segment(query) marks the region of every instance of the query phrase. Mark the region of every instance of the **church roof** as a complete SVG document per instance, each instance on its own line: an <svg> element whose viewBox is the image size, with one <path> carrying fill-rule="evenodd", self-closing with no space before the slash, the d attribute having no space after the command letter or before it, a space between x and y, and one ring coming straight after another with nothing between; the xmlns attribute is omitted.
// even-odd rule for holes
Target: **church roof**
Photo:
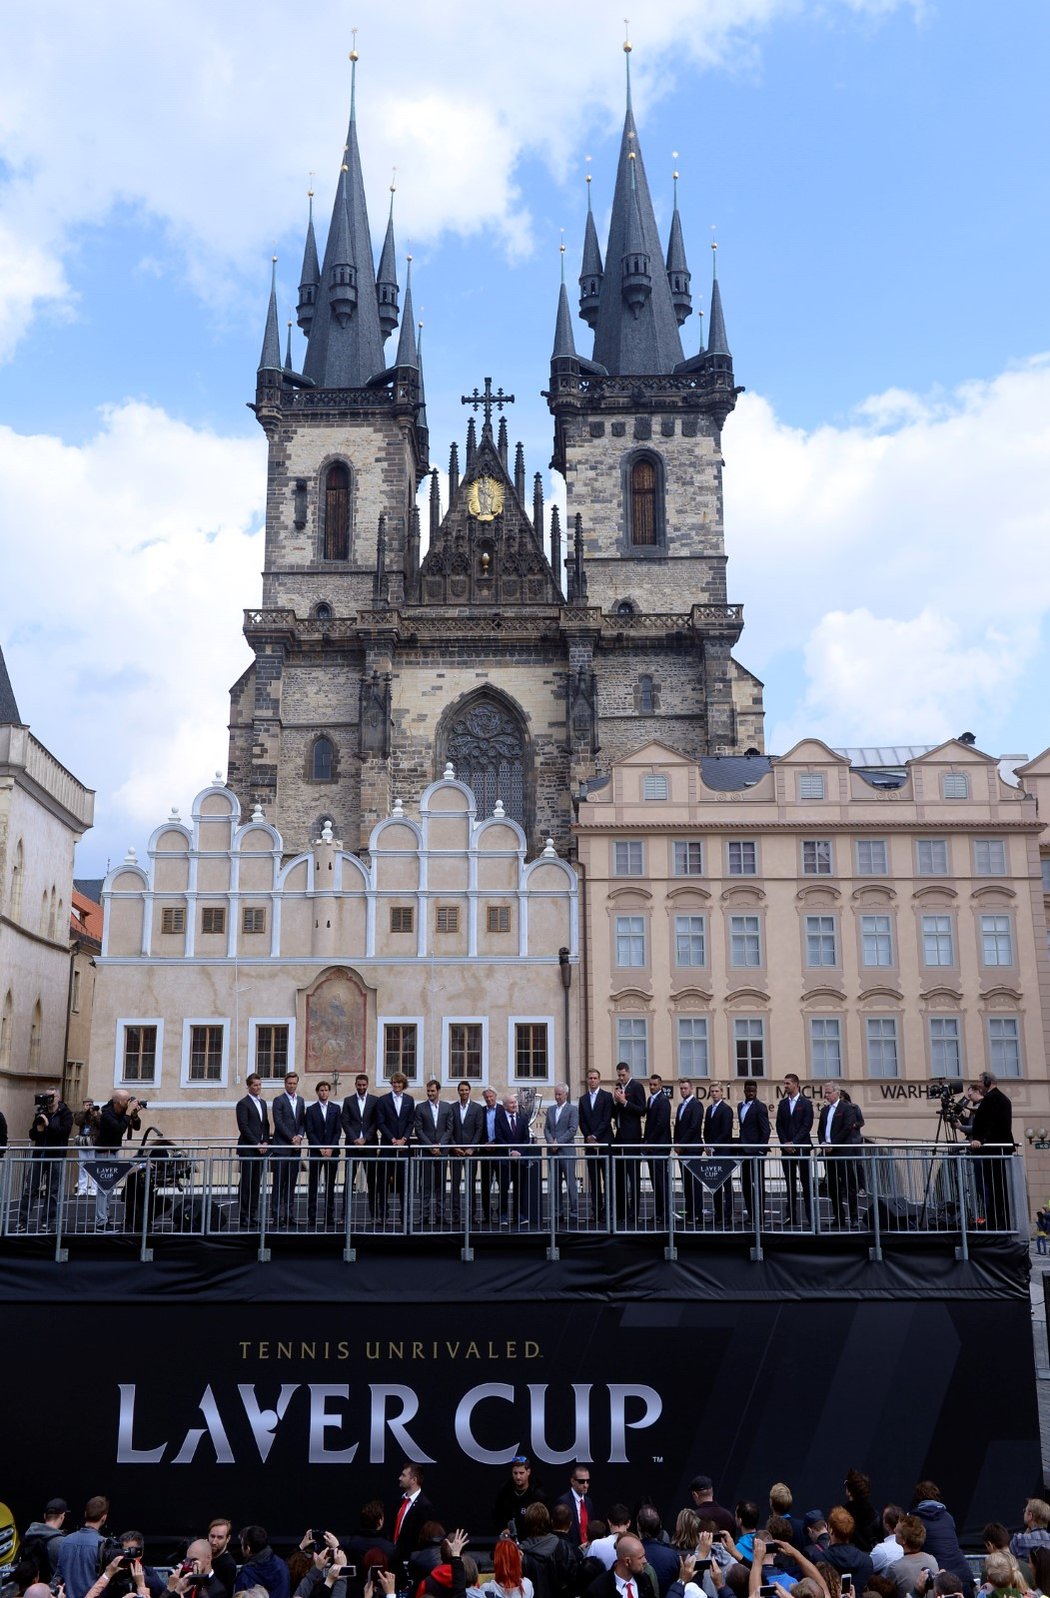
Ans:
<svg viewBox="0 0 1050 1598"><path fill-rule="evenodd" d="M9 725L20 726L24 725L20 717L9 675L3 654L2 646L0 646L0 725Z"/></svg>

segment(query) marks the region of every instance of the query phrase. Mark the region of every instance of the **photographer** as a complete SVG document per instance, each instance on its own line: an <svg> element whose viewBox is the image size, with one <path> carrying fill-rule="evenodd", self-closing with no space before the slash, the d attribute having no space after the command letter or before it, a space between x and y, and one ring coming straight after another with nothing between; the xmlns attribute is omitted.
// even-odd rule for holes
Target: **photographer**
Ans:
<svg viewBox="0 0 1050 1598"><path fill-rule="evenodd" d="M346 1591L347 1558L333 1533L315 1529L307 1532L300 1546L301 1551L311 1556L311 1566L296 1586L293 1598L345 1598Z"/></svg>
<svg viewBox="0 0 1050 1598"><path fill-rule="evenodd" d="M145 1570L140 1560L132 1561L129 1565L122 1550L108 1560L94 1584L84 1598L110 1598L112 1590L134 1592L137 1598L148 1598L149 1590L146 1585ZM106 1552L111 1552L116 1545L112 1542L106 1542Z"/></svg>
<svg viewBox="0 0 1050 1598"><path fill-rule="evenodd" d="M143 1563L144 1537L140 1531L129 1530L116 1539L107 1539L100 1548L98 1556L99 1565L108 1569L111 1563L118 1563L118 1570L110 1576L106 1598L126 1598L134 1591L147 1591L151 1598L162 1598L166 1590L165 1582L154 1569Z"/></svg>
<svg viewBox="0 0 1050 1598"><path fill-rule="evenodd" d="M211 1543L208 1539L198 1539L188 1544L185 1560L168 1575L167 1588L169 1594L189 1595L189 1598L228 1598L225 1583L213 1572Z"/></svg>
<svg viewBox="0 0 1050 1598"><path fill-rule="evenodd" d="M117 1090L101 1111L95 1136L95 1161L108 1163L118 1158L123 1139L139 1129L141 1124L137 1111L145 1106L145 1101L140 1101L125 1090ZM109 1218L110 1191L97 1184L95 1201L96 1229L106 1229Z"/></svg>
<svg viewBox="0 0 1050 1598"><path fill-rule="evenodd" d="M969 1129L969 1145L972 1152L982 1157L975 1160L975 1179L978 1220L982 1219L988 1229L1003 1230L1010 1228L1009 1159L1014 1149L1011 1100L998 1088L996 1076L986 1072L968 1088L968 1096L975 1107Z"/></svg>
<svg viewBox="0 0 1050 1598"><path fill-rule="evenodd" d="M33 1150L28 1163L18 1214L18 1231L27 1231L30 1211L38 1198L43 1208L43 1227L48 1230L54 1225L61 1193L64 1158L58 1151L64 1150L68 1143L73 1123L72 1111L61 1101L58 1086L42 1090L36 1095L33 1119L28 1134Z"/></svg>

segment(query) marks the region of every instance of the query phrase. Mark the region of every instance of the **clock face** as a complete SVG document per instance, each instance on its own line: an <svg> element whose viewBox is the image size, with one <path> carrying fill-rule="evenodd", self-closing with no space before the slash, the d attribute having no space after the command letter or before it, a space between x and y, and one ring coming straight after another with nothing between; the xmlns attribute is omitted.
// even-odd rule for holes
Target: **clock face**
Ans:
<svg viewBox="0 0 1050 1598"><path fill-rule="evenodd" d="M502 512L504 501L503 484L486 474L473 479L468 486L467 504L470 514L480 521L486 522L493 520Z"/></svg>

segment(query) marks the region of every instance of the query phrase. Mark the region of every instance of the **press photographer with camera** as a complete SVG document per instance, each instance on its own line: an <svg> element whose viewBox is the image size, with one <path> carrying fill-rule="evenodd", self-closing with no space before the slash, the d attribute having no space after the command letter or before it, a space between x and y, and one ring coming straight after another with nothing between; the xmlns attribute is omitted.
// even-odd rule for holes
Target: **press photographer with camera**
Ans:
<svg viewBox="0 0 1050 1598"><path fill-rule="evenodd" d="M124 1139L140 1128L141 1123L137 1111L146 1107L146 1101L141 1101L125 1090L117 1090L101 1111L95 1136L95 1162L108 1163L118 1158L120 1149ZM110 1191L97 1184L95 1203L96 1228L105 1230L109 1219Z"/></svg>
<svg viewBox="0 0 1050 1598"><path fill-rule="evenodd" d="M144 1536L138 1530L129 1530L117 1537L105 1539L98 1550L98 1568L107 1575L105 1590L106 1598L128 1598L131 1593L149 1594L149 1598L162 1598L166 1590L165 1583L156 1570L144 1563Z"/></svg>
<svg viewBox="0 0 1050 1598"><path fill-rule="evenodd" d="M188 1545L184 1560L169 1573L166 1591L171 1594L188 1595L192 1598L227 1598L226 1584L214 1572L212 1562L212 1550L210 1540L204 1538L195 1540Z"/></svg>
<svg viewBox="0 0 1050 1598"><path fill-rule="evenodd" d="M33 1119L27 1134L34 1149L28 1161L18 1215L18 1231L27 1231L30 1211L38 1201L41 1207L43 1227L49 1229L54 1225L62 1188L63 1157L57 1152L67 1147L73 1124L72 1112L61 1100L59 1087L47 1087L35 1095Z"/></svg>

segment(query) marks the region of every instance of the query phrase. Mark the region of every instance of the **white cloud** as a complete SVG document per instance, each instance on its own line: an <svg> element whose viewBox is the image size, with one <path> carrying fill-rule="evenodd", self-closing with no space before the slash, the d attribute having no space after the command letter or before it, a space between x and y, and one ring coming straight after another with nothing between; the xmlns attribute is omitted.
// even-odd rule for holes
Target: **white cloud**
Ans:
<svg viewBox="0 0 1050 1598"><path fill-rule="evenodd" d="M10 34L0 60L0 254L6 297L0 316L0 358L10 354L30 318L43 307L73 303L65 264L82 224L102 224L119 204L159 219L172 245L168 268L184 271L204 299L232 304L246 275L255 282L274 237L300 237L308 171L317 171L318 218L326 224L345 124L348 24L342 0L320 0L301 16L274 0L229 0L222 6L186 0L177 7L143 6L139 0L109 0L101 11L75 0L42 0ZM530 222L514 177L522 158L539 155L563 178L586 130L606 116L612 128L623 113L619 13L535 0L512 37L513 67L509 71L506 9L453 0L446 6L403 9L361 6L359 99L373 226L382 224L390 167L397 165L401 243L431 241L444 232L496 234L512 252L528 249ZM634 18L633 76L638 109L664 91L682 66L749 63L762 29L781 17L861 11L874 18L911 0L834 0L824 7L798 0L650 0Z"/></svg>
<svg viewBox="0 0 1050 1598"><path fill-rule="evenodd" d="M783 426L763 398L745 395L726 430L726 509L732 594L745 598L748 623L740 657L760 675L786 676L792 656L803 658L807 685L793 704L780 692L780 713L768 736L771 748L786 748L804 733L816 733L833 743L910 742L943 737L983 718L986 739L1018 701L1039 646L1039 631L1050 602L1050 357L1044 355L988 381L929 398L893 391L859 405L853 425L804 431ZM1032 727L1032 747L1047 742L1045 728Z"/></svg>

